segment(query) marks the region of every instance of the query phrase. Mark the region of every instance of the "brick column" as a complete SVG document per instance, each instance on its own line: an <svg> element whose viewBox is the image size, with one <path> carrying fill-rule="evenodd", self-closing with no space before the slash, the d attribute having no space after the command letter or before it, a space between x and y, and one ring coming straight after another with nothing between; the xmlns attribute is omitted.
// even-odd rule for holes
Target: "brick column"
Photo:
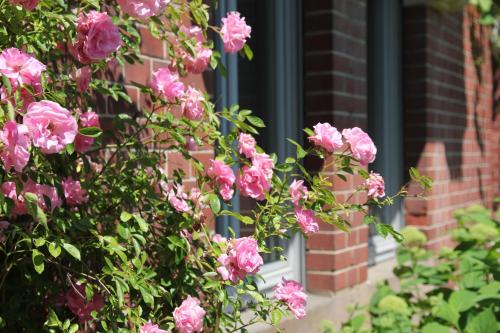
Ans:
<svg viewBox="0 0 500 333"><path fill-rule="evenodd" d="M305 125L310 127L319 122L329 122L339 129L356 126L366 129L367 122L366 13L366 1L344 0L322 0L304 1L304 69ZM337 291L361 283L367 279L368 242L368 228L362 224L361 216L355 216L350 220L353 226L351 234L347 234L325 224L320 225L320 232L309 237L307 244L307 285L309 290ZM358 179L351 179L346 183L338 179L334 179L334 189L341 198L353 188ZM319 167L315 161L308 161L307 167L313 170Z"/></svg>
<svg viewBox="0 0 500 333"><path fill-rule="evenodd" d="M494 130L492 90L492 67L488 41L489 29L476 24L477 13L471 6L457 12L439 12L429 7L422 5L404 8L404 62L405 144L407 166L417 166L420 171L435 179L434 188L426 199L406 199L406 223L420 226L430 239L429 246L433 248L450 244L449 231L456 225L452 216L454 210L475 203L482 203L491 207L493 196L499 190L498 178L494 179L495 166L499 165L498 134Z"/></svg>

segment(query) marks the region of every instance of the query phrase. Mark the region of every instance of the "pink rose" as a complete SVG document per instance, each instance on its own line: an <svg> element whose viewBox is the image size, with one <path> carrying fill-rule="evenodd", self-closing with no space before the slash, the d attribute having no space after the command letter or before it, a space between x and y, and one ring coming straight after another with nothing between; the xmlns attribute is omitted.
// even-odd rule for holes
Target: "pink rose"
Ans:
<svg viewBox="0 0 500 333"><path fill-rule="evenodd" d="M167 331L165 330L160 329L158 325L154 325L151 321L147 321L149 322L140 327L139 332L140 333L167 333Z"/></svg>
<svg viewBox="0 0 500 333"><path fill-rule="evenodd" d="M306 306L307 296L304 291L304 289L300 283L296 281L292 280L286 280L284 277L281 282L273 288L274 292L274 297L279 300L285 302L294 315L296 319L302 319L306 314L305 308Z"/></svg>
<svg viewBox="0 0 500 333"><path fill-rule="evenodd" d="M107 13L101 13L93 10L87 13L81 13L77 19L77 33L76 42L70 46L71 53L82 63L86 64L107 58L110 54L118 50L121 44L121 39L118 27L114 25Z"/></svg>
<svg viewBox="0 0 500 333"><path fill-rule="evenodd" d="M295 215L297 222L305 234L309 234L314 233L319 231L318 219L316 217L314 211L306 209L296 208L295 211Z"/></svg>
<svg viewBox="0 0 500 333"><path fill-rule="evenodd" d="M39 147L42 152L48 154L57 153L65 148L65 146L74 142L78 129L76 121L69 111L53 101L43 100L39 102L34 102L29 105L26 113L23 119L23 123L28 129L34 146Z"/></svg>
<svg viewBox="0 0 500 333"><path fill-rule="evenodd" d="M175 308L173 314L175 325L179 333L187 333L202 332L203 328L203 320L206 313L200 305L200 301L196 298L188 296L182 303L179 307Z"/></svg>
<svg viewBox="0 0 500 333"><path fill-rule="evenodd" d="M235 192L232 188L235 181L235 176L233 170L229 166L225 164L221 161L215 160L210 160L210 166L207 171L208 176L216 183L219 188L219 192L224 200L230 200Z"/></svg>
<svg viewBox="0 0 500 333"><path fill-rule="evenodd" d="M60 207L62 204L61 200L58 195L57 190L55 187L47 185L38 184L29 179L24 185L23 194L29 192L37 195L38 199L38 205L45 211L49 211L49 207L47 206L45 198L48 198L50 203L50 211L52 212L56 207Z"/></svg>
<svg viewBox="0 0 500 333"><path fill-rule="evenodd" d="M205 110L202 102L204 101L203 95L200 91L192 87L188 87L182 100L181 106L183 114L185 117L191 120L199 120L203 117Z"/></svg>
<svg viewBox="0 0 500 333"><path fill-rule="evenodd" d="M302 180L294 180L290 186L289 189L289 193L291 197L292 203L296 206L299 204L300 200L305 199L303 200L307 199L308 195L308 191L307 187L303 185L304 181Z"/></svg>
<svg viewBox="0 0 500 333"><path fill-rule="evenodd" d="M88 197L86 191L82 189L79 181L76 181L69 177L62 182L62 186L66 202L70 206L75 206L79 205L88 201Z"/></svg>
<svg viewBox="0 0 500 333"><path fill-rule="evenodd" d="M162 12L170 1L171 0L118 0L118 3L123 11L129 15L140 20L144 20L152 16L156 16Z"/></svg>
<svg viewBox="0 0 500 333"><path fill-rule="evenodd" d="M375 160L377 149L370 137L364 131L357 127L350 129L345 129L341 132L346 141L350 146L351 151L353 157L359 161L362 166L366 166Z"/></svg>
<svg viewBox="0 0 500 333"><path fill-rule="evenodd" d="M262 153L263 154L254 154L251 167L245 166L242 168L242 172L238 176L237 184L243 196L247 196L259 200L265 200L265 194L270 190L274 164L273 160L266 154Z"/></svg>
<svg viewBox="0 0 500 333"><path fill-rule="evenodd" d="M9 48L2 51L0 55L0 73L10 79L13 90L16 90L18 85L28 85L34 88L35 92L41 92L41 73L46 70L46 66L30 55L23 52L16 48Z"/></svg>
<svg viewBox="0 0 500 333"><path fill-rule="evenodd" d="M368 190L368 197L373 198L380 198L385 196L385 183L383 177L379 174L372 171L369 176L369 178L365 180L365 185Z"/></svg>
<svg viewBox="0 0 500 333"><path fill-rule="evenodd" d="M263 263L263 260L259 253L257 241L250 237L244 237L230 241L228 248L228 253L224 253L218 258L218 262L222 265L216 269L224 280L229 280L236 284L240 279L244 279L247 274L256 274L259 270Z"/></svg>
<svg viewBox="0 0 500 333"><path fill-rule="evenodd" d="M24 202L24 198L22 194L18 194L15 182L10 181L2 184L2 191L5 197L7 197L14 201L14 206L11 211L11 216L23 215L27 213L27 210Z"/></svg>
<svg viewBox="0 0 500 333"><path fill-rule="evenodd" d="M221 29L222 39L224 44L224 48L225 52L230 53L235 53L242 49L246 42L247 38L249 38L251 33L251 27L246 24L244 17L240 17L240 12L229 12L225 18L222 18L222 25Z"/></svg>
<svg viewBox="0 0 500 333"><path fill-rule="evenodd" d="M273 175L274 161L267 154L263 153L258 153L260 154L255 154L252 159L252 166L258 169L262 170L265 176L268 181L271 181Z"/></svg>
<svg viewBox="0 0 500 333"><path fill-rule="evenodd" d="M10 4L15 5L21 5L25 10L30 11L34 10L38 4L40 0L9 0Z"/></svg>
<svg viewBox="0 0 500 333"><path fill-rule="evenodd" d="M221 235L219 234L215 234L214 236L213 234L212 240L213 242L218 243L225 243L223 244L227 243L227 239Z"/></svg>
<svg viewBox="0 0 500 333"><path fill-rule="evenodd" d="M3 148L0 152L0 157L3 161L5 170L9 170L13 167L17 172L21 172L28 162L29 162L30 154L28 150L30 146L28 132L28 128L24 125L17 124L15 121L7 121L4 125L3 129L0 133L0 139L3 144Z"/></svg>
<svg viewBox="0 0 500 333"><path fill-rule="evenodd" d="M169 185L169 190L167 193L167 198L169 202L176 211L181 213L190 211L191 209L187 202L188 197L186 193L184 192L183 187L182 185Z"/></svg>
<svg viewBox="0 0 500 333"><path fill-rule="evenodd" d="M65 294L65 305L69 308L71 312L77 316L80 323L84 323L92 319L91 313L94 311L99 312L104 305L104 298L101 294L94 292L92 300L88 301L86 299L85 286L83 285L77 284L73 286L77 289L76 290L71 287Z"/></svg>
<svg viewBox="0 0 500 333"><path fill-rule="evenodd" d="M238 149L239 153L244 155L248 158L252 158L255 155L256 151L256 142L253 136L249 134L244 133L240 133L238 141Z"/></svg>
<svg viewBox="0 0 500 333"><path fill-rule="evenodd" d="M96 127L100 128L100 122L98 114L94 112L90 111L84 113L80 115L79 120L80 124L80 128L92 127ZM89 150L95 142L95 138L83 135L78 133L75 139L75 150L80 153L83 153Z"/></svg>
<svg viewBox="0 0 500 333"><path fill-rule="evenodd" d="M237 182L238 188L243 196L251 197L257 200L265 200L265 195L270 189L271 185L269 181L262 170L254 166L251 167L245 166L242 169L241 174L238 174Z"/></svg>
<svg viewBox="0 0 500 333"><path fill-rule="evenodd" d="M155 93L163 95L168 101L173 102L177 99L182 97L184 93L184 84L179 81L179 75L168 68L161 68L152 73L151 87Z"/></svg>
<svg viewBox="0 0 500 333"><path fill-rule="evenodd" d="M314 129L315 135L309 137L309 141L331 153L336 149L342 147L343 143L342 141L342 137L339 131L334 127L333 127L328 123L318 123L313 127Z"/></svg>
<svg viewBox="0 0 500 333"><path fill-rule="evenodd" d="M72 78L76 81L77 89L80 92L84 92L88 90L91 80L92 71L90 67L88 66L84 66L84 67L77 69Z"/></svg>
<svg viewBox="0 0 500 333"><path fill-rule="evenodd" d="M204 45L203 44L205 41L202 31L200 27L196 26L187 27L183 25L180 27L180 31L184 33L187 37L196 41L193 48L194 52L194 56L188 52L179 44L176 49L177 55L182 58L186 70L191 73L195 74L199 74L205 71L208 67L212 54L212 50Z"/></svg>

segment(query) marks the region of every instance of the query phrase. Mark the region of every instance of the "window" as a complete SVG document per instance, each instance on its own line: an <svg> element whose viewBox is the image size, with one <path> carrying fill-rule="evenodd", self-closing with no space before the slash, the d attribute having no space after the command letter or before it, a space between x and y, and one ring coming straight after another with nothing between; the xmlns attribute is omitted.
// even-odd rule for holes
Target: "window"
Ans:
<svg viewBox="0 0 500 333"><path fill-rule="evenodd" d="M386 193L393 194L399 190L403 181L403 144L402 121L403 114L402 107L402 71L401 0L388 0L386 1L368 1L368 96L370 133L378 149L377 158L372 168L384 176L386 187ZM371 229L370 242L370 263L373 264L393 257L396 245L393 239L384 239ZM388 206L376 212L382 222L392 224L395 229L400 229L403 225L402 200L397 200L393 206Z"/></svg>
<svg viewBox="0 0 500 333"><path fill-rule="evenodd" d="M228 70L227 78L216 75L216 98L219 102L219 107L235 104L239 104L241 108L250 109L265 121L267 126L256 139L261 147L269 153L275 153L281 158L294 154L294 149L285 138L301 141L302 96L301 77L302 73L300 40L301 32L300 0L243 0L235 1L227 0L219 2L219 18L228 11L237 10L245 17L248 24L252 26L252 36L249 43L254 52L254 59L249 61L236 55L223 55L223 60ZM299 235L281 245L286 249L287 262L282 262L272 255L265 256L265 264L261 271L266 281L261 285L261 289L267 289L275 285L283 276L297 280L302 280L302 268L304 260L303 239ZM232 228L238 236L244 236L252 231L229 217L225 217L217 222L217 232L227 235L228 226ZM232 208L243 211L251 209L252 204L248 199L235 196ZM283 241L271 239L274 243ZM216 46L222 50L221 45Z"/></svg>

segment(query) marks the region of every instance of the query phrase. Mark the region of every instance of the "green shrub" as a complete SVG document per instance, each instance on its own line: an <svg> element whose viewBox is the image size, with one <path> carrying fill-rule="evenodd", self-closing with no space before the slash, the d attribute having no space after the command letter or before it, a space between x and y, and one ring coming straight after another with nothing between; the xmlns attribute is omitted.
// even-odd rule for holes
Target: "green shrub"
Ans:
<svg viewBox="0 0 500 333"><path fill-rule="evenodd" d="M444 247L438 252L427 250L423 247L426 241L425 235L414 227L408 227L400 232L405 238L397 252L397 265L393 271L400 283L399 290L392 289L386 280L379 285L370 302L368 309L357 306L350 319L341 326L340 333L386 333L390 332L399 333L407 332L440 333L460 332L469 333L494 333L500 331L500 274L499 257L500 239L498 215L494 219L492 212L481 206L475 205L465 209L458 210L454 213L458 227L453 233L453 238L457 243L454 249ZM365 318L366 311L369 316Z"/></svg>

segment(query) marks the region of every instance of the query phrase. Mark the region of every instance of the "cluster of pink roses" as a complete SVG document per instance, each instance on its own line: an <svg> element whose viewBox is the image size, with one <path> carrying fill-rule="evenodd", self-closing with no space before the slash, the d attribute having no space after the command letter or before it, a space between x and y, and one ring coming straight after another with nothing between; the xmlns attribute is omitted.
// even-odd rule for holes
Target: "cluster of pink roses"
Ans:
<svg viewBox="0 0 500 333"><path fill-rule="evenodd" d="M367 133L357 127L345 129L341 133L334 127L327 123L319 123L314 126L314 135L309 137L309 141L325 150L326 152L331 153L335 150L344 146L344 142L349 147L352 157L358 161L361 166L366 166L374 161L377 153L377 148ZM368 189L368 197L373 198L377 198L385 196L385 186L383 178L380 174L371 172L368 178L363 185Z"/></svg>
<svg viewBox="0 0 500 333"><path fill-rule="evenodd" d="M156 70L152 75L152 79L150 85L154 92L162 95L168 102L175 103L178 99L181 103L181 108L184 116L191 120L201 120L205 111L203 104L204 100L203 94L198 90L190 86L186 90L183 83L180 81L178 73L166 67Z"/></svg>
<svg viewBox="0 0 500 333"><path fill-rule="evenodd" d="M187 51L183 48L179 46L175 49L177 55L182 59L185 69L189 72L195 74L199 74L205 71L208 67L213 52L210 48L204 45L205 41L205 38L202 31L200 27L194 25L189 27L182 25L179 30L188 38L195 41L195 45L193 47L194 55Z"/></svg>
<svg viewBox="0 0 500 333"><path fill-rule="evenodd" d="M300 202L308 199L308 189L304 184L304 180L294 180L291 184L289 188L289 192L294 208L295 217L298 223L302 230L306 234L316 233L319 229L318 220L313 210L307 209L301 207Z"/></svg>
<svg viewBox="0 0 500 333"><path fill-rule="evenodd" d="M247 274L256 274L262 265L264 259L260 256L257 241L251 237L241 237L243 238L233 239L226 243L226 252L221 255L218 259L218 262L222 265L217 269L223 280L229 280L236 284L240 280L244 279Z"/></svg>
<svg viewBox="0 0 500 333"><path fill-rule="evenodd" d="M238 147L239 153L244 155L251 160L251 166L243 166L237 178L237 185L242 195L253 198L257 200L264 200L271 187L271 182L273 174L274 162L266 153L257 153L255 148L256 144L255 140L250 134L241 133L238 142Z"/></svg>
<svg viewBox="0 0 500 333"><path fill-rule="evenodd" d="M273 288L274 292L274 297L279 300L285 302L294 315L296 319L301 319L306 315L305 306L306 306L307 296L302 285L298 282L293 280L288 280L284 278L279 284Z"/></svg>
<svg viewBox="0 0 500 333"><path fill-rule="evenodd" d="M118 50L121 44L121 37L117 26L114 25L110 16L104 12L103 13L92 10L87 13L82 13L78 16L76 24L77 31L76 42L69 45L70 51L77 60L83 64L87 64L105 59L112 53Z"/></svg>
<svg viewBox="0 0 500 333"><path fill-rule="evenodd" d="M342 147L344 144L343 138L348 145L352 155L355 159L359 161L362 166L366 166L375 160L377 149L370 137L364 131L357 127L349 129L344 129L341 134L336 128L327 123L319 123L313 126L315 135L309 137L309 141L322 148L327 152L331 153L335 150Z"/></svg>

